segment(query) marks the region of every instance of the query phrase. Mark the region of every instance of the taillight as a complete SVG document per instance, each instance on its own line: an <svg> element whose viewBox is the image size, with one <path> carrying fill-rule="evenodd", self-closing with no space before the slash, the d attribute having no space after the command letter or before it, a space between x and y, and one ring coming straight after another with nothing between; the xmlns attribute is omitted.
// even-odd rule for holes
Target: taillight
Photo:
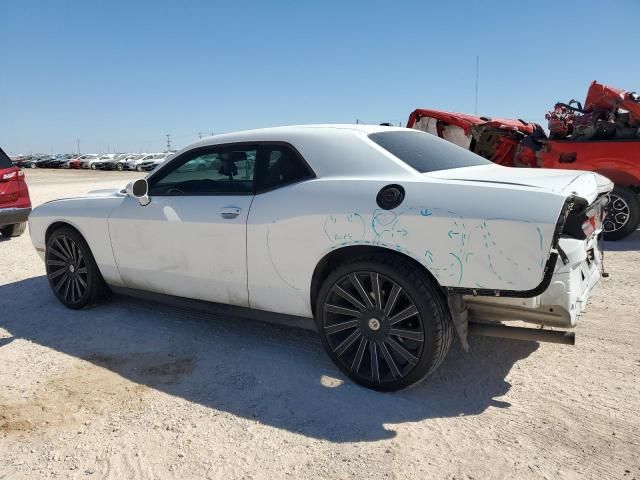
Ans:
<svg viewBox="0 0 640 480"><path fill-rule="evenodd" d="M582 224L582 229L586 237L588 237L596 231L598 224L596 210L592 210L586 213L587 217L586 220Z"/></svg>
<svg viewBox="0 0 640 480"><path fill-rule="evenodd" d="M589 237L602 228L603 214L607 199L603 196L590 205L586 205L586 201L582 199L576 203L568 215L562 233L568 236L579 239L584 239Z"/></svg>
<svg viewBox="0 0 640 480"><path fill-rule="evenodd" d="M13 178L17 178L17 173L18 172L15 171L11 172L3 174L2 179L4 181L9 180Z"/></svg>

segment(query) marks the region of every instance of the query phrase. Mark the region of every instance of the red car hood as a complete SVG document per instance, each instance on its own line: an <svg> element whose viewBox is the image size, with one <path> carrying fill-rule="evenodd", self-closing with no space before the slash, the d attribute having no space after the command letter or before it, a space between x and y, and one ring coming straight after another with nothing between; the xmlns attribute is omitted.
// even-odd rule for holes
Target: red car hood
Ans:
<svg viewBox="0 0 640 480"><path fill-rule="evenodd" d="M423 117L427 117L442 121L448 124L457 126L463 128L466 135L470 135L472 127L481 125L496 128L515 129L527 134L532 133L534 129L534 125L519 119L514 120L510 119L483 117L467 114L425 109L416 109L410 115L407 125L408 128L412 128L419 119Z"/></svg>

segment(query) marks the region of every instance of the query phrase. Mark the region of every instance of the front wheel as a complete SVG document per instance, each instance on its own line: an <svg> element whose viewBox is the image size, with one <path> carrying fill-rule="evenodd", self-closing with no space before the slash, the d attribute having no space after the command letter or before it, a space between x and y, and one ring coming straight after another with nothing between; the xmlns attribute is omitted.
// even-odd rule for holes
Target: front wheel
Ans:
<svg viewBox="0 0 640 480"><path fill-rule="evenodd" d="M421 380L433 372L443 360L451 345L453 334L452 322L444 298L427 274L408 262L390 255L374 255L356 259L339 267L330 274L322 286L316 307L316 320L323 345L328 354L341 371L357 383L376 390L393 391L407 387Z"/></svg>
<svg viewBox="0 0 640 480"><path fill-rule="evenodd" d="M97 168L96 164L91 164L90 167L91 169L96 170Z"/></svg>
<svg viewBox="0 0 640 480"><path fill-rule="evenodd" d="M89 305L97 303L109 297L110 291L99 270L87 243L78 232L68 227L61 227L52 233L46 244L45 261L47 277L50 285L58 300L66 306L73 309L79 309Z"/></svg>
<svg viewBox="0 0 640 480"><path fill-rule="evenodd" d="M37 168L37 165L35 163L31 163L30 166L30 168L35 169L33 168Z"/></svg>
<svg viewBox="0 0 640 480"><path fill-rule="evenodd" d="M138 165L137 167L136 165L136 171L141 172L142 172L142 166Z"/></svg>
<svg viewBox="0 0 640 480"><path fill-rule="evenodd" d="M619 240L631 234L637 229L640 222L640 199L636 193L628 188L616 186L609 195L609 202L605 208L606 216L603 222L604 240Z"/></svg>

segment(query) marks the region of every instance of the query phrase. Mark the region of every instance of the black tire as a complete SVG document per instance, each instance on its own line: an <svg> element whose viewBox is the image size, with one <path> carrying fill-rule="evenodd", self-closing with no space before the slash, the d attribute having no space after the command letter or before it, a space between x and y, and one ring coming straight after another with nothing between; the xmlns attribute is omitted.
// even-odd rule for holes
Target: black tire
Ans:
<svg viewBox="0 0 640 480"><path fill-rule="evenodd" d="M37 165L34 163L32 163L28 166L33 169L33 168L37 168Z"/></svg>
<svg viewBox="0 0 640 480"><path fill-rule="evenodd" d="M619 240L626 237L635 231L640 223L640 197L635 192L628 188L616 186L610 194L610 199L609 204L605 207L607 215L603 223L603 227L604 231L603 235L605 240Z"/></svg>
<svg viewBox="0 0 640 480"><path fill-rule="evenodd" d="M91 169L96 170L97 168L98 167L94 164L91 164L90 167Z"/></svg>
<svg viewBox="0 0 640 480"><path fill-rule="evenodd" d="M69 227L61 227L51 234L46 244L45 261L47 276L53 292L63 305L73 309L79 309L102 302L110 296L111 292L104 280L99 270L89 247L83 237L75 230Z"/></svg>
<svg viewBox="0 0 640 480"><path fill-rule="evenodd" d="M27 222L23 222L15 224L7 225L1 228L0 227L0 232L3 236L8 237L17 237L21 235L25 232L27 226Z"/></svg>
<svg viewBox="0 0 640 480"><path fill-rule="evenodd" d="M322 343L329 356L343 373L356 382L371 389L382 391L393 391L409 387L431 374L442 362L451 346L454 330L446 300L428 274L409 262L392 255L376 254L356 258L340 266L328 275L321 288L315 310L315 318Z"/></svg>
<svg viewBox="0 0 640 480"><path fill-rule="evenodd" d="M119 164L116 164L116 170L121 171L123 170L123 165L121 163L117 163Z"/></svg>
<svg viewBox="0 0 640 480"><path fill-rule="evenodd" d="M136 171L141 172L142 172L142 166L138 165L137 167L136 165Z"/></svg>

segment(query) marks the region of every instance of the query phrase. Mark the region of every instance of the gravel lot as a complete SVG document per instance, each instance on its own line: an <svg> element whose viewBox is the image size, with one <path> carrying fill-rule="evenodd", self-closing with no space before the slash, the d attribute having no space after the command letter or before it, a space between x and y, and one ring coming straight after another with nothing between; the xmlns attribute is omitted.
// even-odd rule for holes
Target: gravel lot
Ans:
<svg viewBox="0 0 640 480"><path fill-rule="evenodd" d="M640 479L640 267L640 231L625 241L608 244L605 264L612 277L603 280L576 332L576 347L472 337L470 354L464 354L456 344L431 381L400 393L382 395L346 382L324 353L313 332L186 311L118 296L105 305L85 311L67 310L56 301L47 284L43 264L32 248L28 234L16 239L0 239L0 479L67 478L149 479L229 478L459 478ZM116 172L30 170L26 172L34 205L100 188L119 187L141 174Z"/></svg>

